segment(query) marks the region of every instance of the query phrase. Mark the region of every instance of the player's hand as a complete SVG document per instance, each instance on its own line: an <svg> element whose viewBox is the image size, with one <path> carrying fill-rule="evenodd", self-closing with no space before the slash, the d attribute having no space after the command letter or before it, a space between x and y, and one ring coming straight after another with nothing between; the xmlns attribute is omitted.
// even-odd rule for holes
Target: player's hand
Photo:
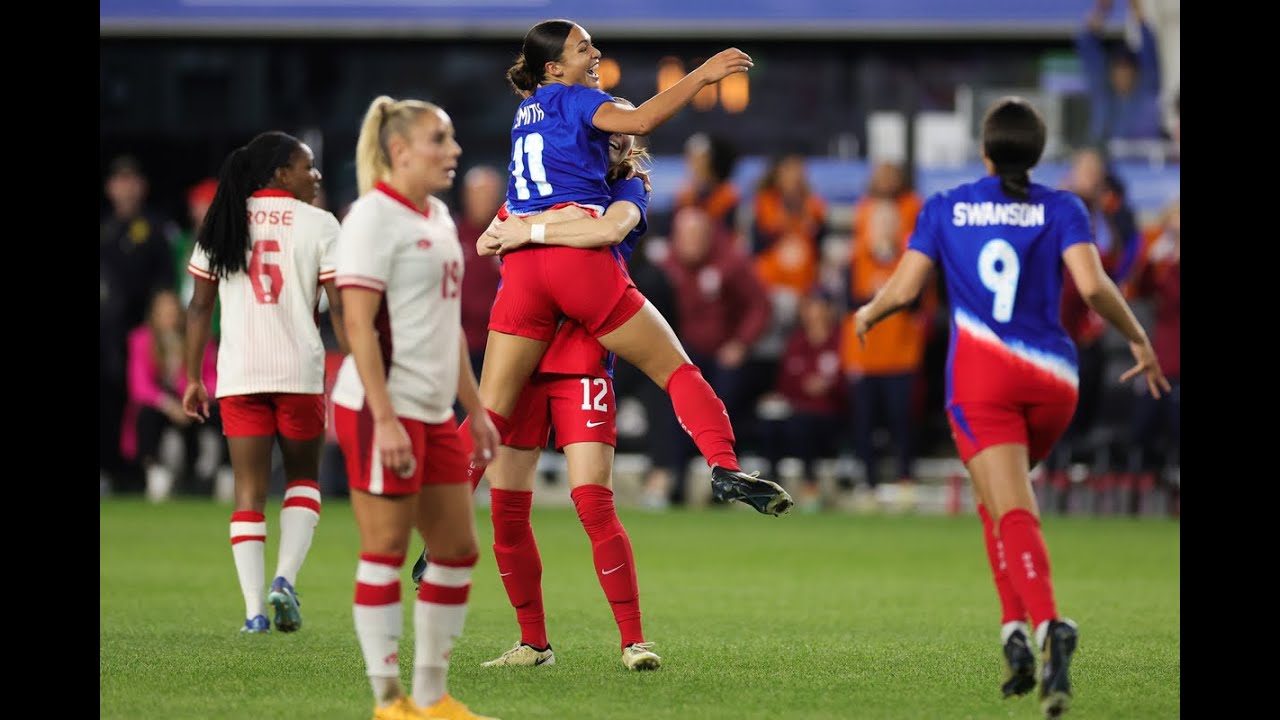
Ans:
<svg viewBox="0 0 1280 720"><path fill-rule="evenodd" d="M729 75L738 72L745 72L754 66L750 56L736 48L730 48L720 52L705 62L693 72L700 73L702 78L709 84L718 82Z"/></svg>
<svg viewBox="0 0 1280 720"><path fill-rule="evenodd" d="M634 167L632 167L628 175L628 179L636 177L641 178L645 188L646 193L652 193L651 183L649 173L638 169Z"/></svg>
<svg viewBox="0 0 1280 720"><path fill-rule="evenodd" d="M873 324L870 319L869 305L864 305L855 312L854 321L855 319L855 333L859 341L861 346L865 348L865 338L867 333L871 328Z"/></svg>
<svg viewBox="0 0 1280 720"><path fill-rule="evenodd" d="M188 416L202 423L209 417L209 404L207 391L202 381L189 382L182 397L182 411Z"/></svg>
<svg viewBox="0 0 1280 720"><path fill-rule="evenodd" d="M473 465L486 464L490 463L496 455L501 439L499 433L487 412L483 413L477 413L471 416L470 430L473 442L473 448L470 461Z"/></svg>
<svg viewBox="0 0 1280 720"><path fill-rule="evenodd" d="M502 255L522 247L530 242L531 236L532 224L519 217L512 215L502 222L495 225L491 224L483 239L492 254Z"/></svg>
<svg viewBox="0 0 1280 720"><path fill-rule="evenodd" d="M374 450L379 454L383 467L390 469L403 478L409 478L416 468L416 462L413 456L411 442L405 429L397 417L376 421L374 427Z"/></svg>
<svg viewBox="0 0 1280 720"><path fill-rule="evenodd" d="M1137 364L1120 376L1120 382L1124 383L1141 374L1145 374L1145 380L1153 398L1161 398L1161 388L1166 393L1171 392L1171 385L1163 373L1150 342L1146 341L1141 343L1129 342L1130 348Z"/></svg>
<svg viewBox="0 0 1280 720"><path fill-rule="evenodd" d="M738 340L731 340L722 345L716 354L717 361L721 366L729 368L736 368L742 365L746 358L748 348L744 343Z"/></svg>

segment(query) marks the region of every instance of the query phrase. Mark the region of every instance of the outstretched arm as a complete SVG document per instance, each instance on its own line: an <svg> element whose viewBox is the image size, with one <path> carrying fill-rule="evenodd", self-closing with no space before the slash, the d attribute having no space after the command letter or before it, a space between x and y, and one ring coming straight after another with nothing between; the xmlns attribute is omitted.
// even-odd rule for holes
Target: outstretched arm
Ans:
<svg viewBox="0 0 1280 720"><path fill-rule="evenodd" d="M734 47L718 53L670 87L635 108L617 103L602 103L592 117L592 124L599 130L610 133L623 133L633 135L647 135L688 104L703 87L717 82L734 72L745 72L753 66L750 56Z"/></svg>
<svg viewBox="0 0 1280 720"><path fill-rule="evenodd" d="M860 341L865 344L865 335L875 324L894 313L911 305L923 290L933 267L933 262L926 254L909 248L903 255L890 278L869 303L859 308L855 314L855 329Z"/></svg>

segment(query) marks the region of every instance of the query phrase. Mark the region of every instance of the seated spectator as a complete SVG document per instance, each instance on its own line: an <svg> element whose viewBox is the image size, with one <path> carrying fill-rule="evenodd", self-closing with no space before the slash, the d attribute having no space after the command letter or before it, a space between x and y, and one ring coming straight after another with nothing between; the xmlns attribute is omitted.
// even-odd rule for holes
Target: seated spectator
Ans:
<svg viewBox="0 0 1280 720"><path fill-rule="evenodd" d="M760 279L771 291L786 290L800 296L807 294L818 280L821 255L821 242L826 230L826 206L824 201L812 191L806 176L805 158L798 154L787 154L774 159L762 177L755 199L752 232L752 251L756 256L755 266Z"/></svg>
<svg viewBox="0 0 1280 720"><path fill-rule="evenodd" d="M784 457L796 457L804 463L803 485L796 500L802 509L816 509L822 500L815 470L815 459L835 456L846 413L846 388L840 365L840 338L836 303L828 293L820 290L809 294L801 301L799 313L800 322L789 338L779 366L776 390L771 399L784 401L788 415L779 422L778 432L771 432L770 458L775 464Z"/></svg>
<svg viewBox="0 0 1280 720"><path fill-rule="evenodd" d="M183 410L181 399L187 383L184 359L184 318L175 292L163 289L154 295L146 322L129 333L128 340L127 369L127 402L122 423L121 454L127 459L141 461L145 474L147 498L153 501L162 501L170 496L178 478L211 483L223 457L220 426L216 423L196 424ZM202 371L205 383L212 391L216 381L216 352L212 343L206 348ZM172 445L165 446L166 436L173 436Z"/></svg>

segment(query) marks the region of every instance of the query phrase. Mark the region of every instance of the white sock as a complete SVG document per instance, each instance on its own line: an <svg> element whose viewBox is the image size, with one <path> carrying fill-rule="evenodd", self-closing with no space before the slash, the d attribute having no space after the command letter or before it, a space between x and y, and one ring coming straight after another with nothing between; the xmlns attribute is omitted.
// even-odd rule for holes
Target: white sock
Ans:
<svg viewBox="0 0 1280 720"><path fill-rule="evenodd" d="M264 579L265 566L264 553L266 533L266 526L263 514L251 511L233 512L230 524L230 532L233 556L245 605L246 619L266 614Z"/></svg>
<svg viewBox="0 0 1280 720"><path fill-rule="evenodd" d="M398 563L385 556L362 554L357 570L355 602L353 608L353 617L357 635L365 660L366 668L377 703L384 704L401 695L398 648L403 629L403 619L400 589L399 569L403 562L403 555Z"/></svg>
<svg viewBox="0 0 1280 720"><path fill-rule="evenodd" d="M296 578L309 550L320 515L321 498L318 483L308 480L289 482L286 488L284 501L280 516L280 541L277 570L274 577L283 577L292 585L296 584Z"/></svg>
<svg viewBox="0 0 1280 720"><path fill-rule="evenodd" d="M419 589L419 597L414 609L415 641L413 699L418 706L427 707L439 701L447 691L447 675L449 659L456 640L462 634L468 607L467 599L474 559L462 567L430 562Z"/></svg>
<svg viewBox="0 0 1280 720"><path fill-rule="evenodd" d="M1003 624L1001 630L1001 645L1006 644L1013 633L1020 630L1026 636L1030 637L1030 629L1026 622L1018 621L1011 621Z"/></svg>
<svg viewBox="0 0 1280 720"><path fill-rule="evenodd" d="M1035 635L1036 647L1043 650L1050 621L1046 620L1038 624L1035 631Z"/></svg>

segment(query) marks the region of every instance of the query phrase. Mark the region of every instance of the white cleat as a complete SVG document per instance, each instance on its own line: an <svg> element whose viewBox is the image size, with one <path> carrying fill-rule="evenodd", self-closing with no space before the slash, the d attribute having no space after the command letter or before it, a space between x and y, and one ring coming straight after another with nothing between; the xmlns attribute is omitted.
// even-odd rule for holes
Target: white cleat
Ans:
<svg viewBox="0 0 1280 720"><path fill-rule="evenodd" d="M661 657L652 651L653 642L643 642L630 644L622 652L622 663L630 670L655 670L661 668Z"/></svg>
<svg viewBox="0 0 1280 720"><path fill-rule="evenodd" d="M513 648L505 652L499 657L493 660L481 663L481 667L516 666L540 666L545 665L549 666L555 664L555 656L550 646L545 650L540 651L529 645L517 642Z"/></svg>

